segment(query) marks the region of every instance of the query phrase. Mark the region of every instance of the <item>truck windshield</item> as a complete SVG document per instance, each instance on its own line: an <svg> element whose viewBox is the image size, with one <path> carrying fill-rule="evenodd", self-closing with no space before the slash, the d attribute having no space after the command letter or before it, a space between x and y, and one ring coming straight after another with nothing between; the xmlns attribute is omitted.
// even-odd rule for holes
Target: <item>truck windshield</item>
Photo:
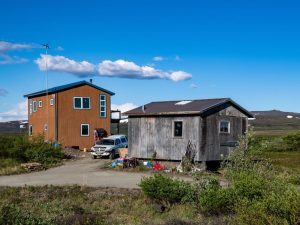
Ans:
<svg viewBox="0 0 300 225"><path fill-rule="evenodd" d="M102 145L114 145L114 140L110 139L104 139L102 140L97 142L97 144Z"/></svg>

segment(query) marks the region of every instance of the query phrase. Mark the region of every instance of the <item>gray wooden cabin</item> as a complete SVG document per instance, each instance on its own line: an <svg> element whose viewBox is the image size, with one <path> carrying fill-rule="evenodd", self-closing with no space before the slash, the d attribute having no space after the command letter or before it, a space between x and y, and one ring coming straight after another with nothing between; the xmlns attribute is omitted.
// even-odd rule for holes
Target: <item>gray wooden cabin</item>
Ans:
<svg viewBox="0 0 300 225"><path fill-rule="evenodd" d="M224 98L220 99L210 99L186 101L175 101L153 102L123 113L128 116L129 155L139 158L152 158L155 151L158 159L171 160L181 160L190 139L196 147L196 155L195 160L203 162L221 160L225 158L235 147L240 136L247 132L248 122L248 118L253 118L252 114L229 98Z"/></svg>

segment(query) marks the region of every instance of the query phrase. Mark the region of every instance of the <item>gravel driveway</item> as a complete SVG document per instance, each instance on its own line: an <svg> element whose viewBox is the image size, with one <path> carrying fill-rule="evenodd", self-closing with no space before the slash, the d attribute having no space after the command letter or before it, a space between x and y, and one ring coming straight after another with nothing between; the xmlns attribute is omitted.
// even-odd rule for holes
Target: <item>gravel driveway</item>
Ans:
<svg viewBox="0 0 300 225"><path fill-rule="evenodd" d="M16 186L33 185L37 186L44 185L70 185L74 184L90 186L97 187L106 187L129 188L138 188L137 184L138 184L143 176L149 176L150 174L144 173L140 173L120 172L100 169L102 165L108 161L103 159L98 159L94 160L87 156L86 158L74 161L67 162L62 166L57 167L49 169L45 171L16 175L4 176L0 176L0 186Z"/></svg>

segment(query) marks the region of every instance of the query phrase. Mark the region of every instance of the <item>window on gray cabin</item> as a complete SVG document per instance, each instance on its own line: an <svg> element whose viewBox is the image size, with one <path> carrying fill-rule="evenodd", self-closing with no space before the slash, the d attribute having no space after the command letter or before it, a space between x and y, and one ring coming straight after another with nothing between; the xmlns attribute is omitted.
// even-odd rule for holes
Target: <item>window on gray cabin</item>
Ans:
<svg viewBox="0 0 300 225"><path fill-rule="evenodd" d="M230 133L230 122L228 121L220 121L220 133Z"/></svg>
<svg viewBox="0 0 300 225"><path fill-rule="evenodd" d="M174 121L174 137L182 137L183 129L183 122L181 121Z"/></svg>

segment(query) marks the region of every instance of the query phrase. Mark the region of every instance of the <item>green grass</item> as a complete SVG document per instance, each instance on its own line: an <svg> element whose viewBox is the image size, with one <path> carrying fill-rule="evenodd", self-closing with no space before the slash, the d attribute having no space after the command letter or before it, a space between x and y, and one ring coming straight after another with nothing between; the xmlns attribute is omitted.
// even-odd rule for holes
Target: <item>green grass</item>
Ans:
<svg viewBox="0 0 300 225"><path fill-rule="evenodd" d="M272 129L266 130L268 129L262 129L260 130L255 128L254 131L254 136L259 137L277 137L286 135L290 133L297 132L299 132L299 130L289 129Z"/></svg>
<svg viewBox="0 0 300 225"><path fill-rule="evenodd" d="M9 158L5 158L7 159L0 159L0 175L8 175L24 173L25 171L23 167L22 169L20 162L17 161L17 160Z"/></svg>
<svg viewBox="0 0 300 225"><path fill-rule="evenodd" d="M280 171L286 171L293 174L300 174L300 152L298 151L291 151L287 152L265 152L260 155L260 157L270 159L271 162L275 167L277 169Z"/></svg>
<svg viewBox="0 0 300 225"><path fill-rule="evenodd" d="M98 188L94 188L75 186L66 186L62 187L52 186L45 186L43 187L24 187L12 188L4 187L0 188L0 224L15 224L21 221L21 224L165 224L166 221L177 220L176 224L180 221L184 221L188 224L199 224L203 221L203 224L220 224L221 219L212 217L204 217L192 204L182 204L174 205L166 212L160 213L154 205L149 202L139 190L135 190ZM213 223L207 223L210 219Z"/></svg>
<svg viewBox="0 0 300 225"><path fill-rule="evenodd" d="M0 135L0 175L4 175L17 174L27 171L21 167L21 163L26 163L37 162L41 164L43 168L49 168L55 166L60 165L63 158L65 158L65 154L61 150L60 148L54 148L53 143L48 142L46 143L43 136L37 136L29 137L25 135Z"/></svg>

